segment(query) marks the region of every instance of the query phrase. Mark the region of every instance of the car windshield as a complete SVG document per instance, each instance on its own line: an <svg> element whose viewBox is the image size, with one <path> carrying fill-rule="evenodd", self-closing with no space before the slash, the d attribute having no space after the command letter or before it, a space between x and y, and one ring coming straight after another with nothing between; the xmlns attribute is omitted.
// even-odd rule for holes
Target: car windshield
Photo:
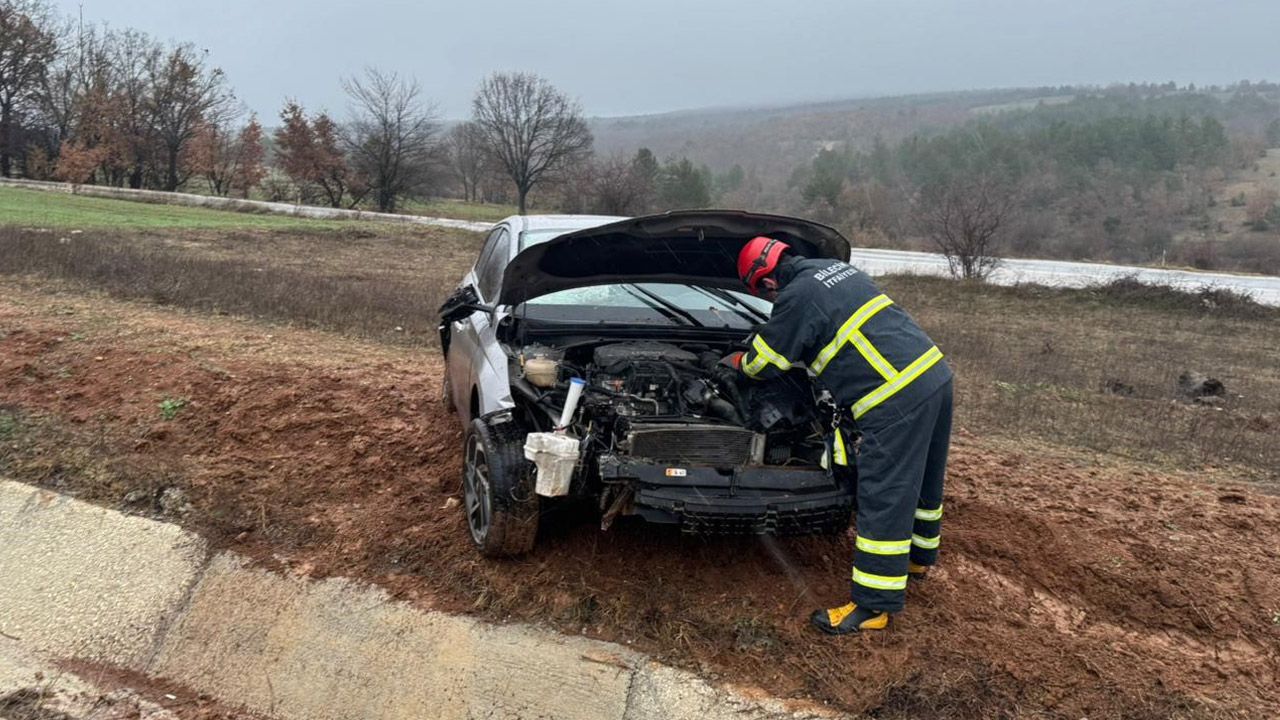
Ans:
<svg viewBox="0 0 1280 720"><path fill-rule="evenodd" d="M573 323L607 323L672 324L696 327L749 328L768 319L772 303L745 293L676 283L626 283L582 287L563 290L535 298L525 303L524 314L531 319Z"/></svg>

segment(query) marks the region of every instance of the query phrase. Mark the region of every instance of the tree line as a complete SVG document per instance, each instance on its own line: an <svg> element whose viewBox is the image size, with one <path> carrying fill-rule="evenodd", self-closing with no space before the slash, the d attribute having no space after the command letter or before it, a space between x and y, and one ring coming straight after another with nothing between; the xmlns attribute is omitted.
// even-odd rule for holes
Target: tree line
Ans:
<svg viewBox="0 0 1280 720"><path fill-rule="evenodd" d="M658 157L644 146L634 153L599 155L580 105L545 79L529 73L495 73L479 83L467 121L447 125L416 79L373 68L340 80L348 105L340 117L286 98L270 131L237 100L226 76L204 52L186 43L164 43L137 31L81 25L55 13L46 0L0 0L0 174L138 188L202 190L215 194L395 211L414 198L445 196L561 211L625 215L719 205L804 215L835 225L861 243L913 247L923 241L957 259L957 274L982 276L1000 253L1145 262L1169 260L1207 267L1222 264L1267 269L1280 262L1274 237L1280 224L1280 206L1266 193L1224 198L1214 195L1231 174L1255 167L1267 147L1280 147L1280 86L1258 82L1199 89L1172 85L1127 85L1092 91L1061 88L1054 95L1071 101L984 112L976 107L917 116L918 105L882 101L866 119L902 115L917 129L888 141L857 136L853 128L822 141L773 138L773 145L817 147L792 173L763 172L750 162L752 147L734 152L743 162L716 171L685 156ZM1225 203L1242 209L1250 234L1237 239L1213 208Z"/></svg>
<svg viewBox="0 0 1280 720"><path fill-rule="evenodd" d="M979 278L990 271L1000 253L1141 263L1174 260L1203 267L1214 265L1231 252L1270 254L1273 263L1280 257L1275 237L1245 235L1240 243L1220 244L1217 239L1235 231L1212 223L1210 210L1225 200L1214 195L1228 175L1254 166L1268 143L1280 146L1280 119L1261 125L1257 116L1239 112L1241 105L1254 105L1263 117L1280 115L1280 108L1268 100L1218 100L1210 96L1183 93L1172 97L1123 99L1084 97L1067 104L981 118L929 134L916 133L892 145L875 138L868 148L826 147L793 173L788 183L794 197L786 210L805 213L850 230L864 242L897 246L922 238L952 258L955 274ZM1236 198L1231 201L1249 207L1248 230L1267 231L1274 198L1259 190L1257 199ZM1259 135L1230 134L1227 123L1244 119L1265 130ZM1176 234L1192 241L1175 243Z"/></svg>
<svg viewBox="0 0 1280 720"><path fill-rule="evenodd" d="M45 0L0 0L0 175L173 191L203 187L210 193L346 207L369 206L388 213L400 209L406 199L457 192L465 199L513 202L523 214L537 188L548 205L600 212L633 213L661 206L701 207L711 203L711 173L675 157L660 165L646 150L629 159L596 158L580 105L541 77L527 73L497 73L483 80L473 98L471 119L447 129L416 79L372 68L340 80L349 105L345 117L310 111L296 100L286 99L272 134L237 100L224 73L202 51L187 43L164 43L138 31L81 25L57 14Z"/></svg>

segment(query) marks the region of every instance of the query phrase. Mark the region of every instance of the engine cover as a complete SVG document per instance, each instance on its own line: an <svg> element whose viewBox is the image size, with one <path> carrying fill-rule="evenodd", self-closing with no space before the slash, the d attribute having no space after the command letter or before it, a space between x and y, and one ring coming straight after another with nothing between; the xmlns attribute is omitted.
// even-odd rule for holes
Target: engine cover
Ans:
<svg viewBox="0 0 1280 720"><path fill-rule="evenodd" d="M614 366L625 362L648 361L661 361L694 364L698 359L695 354L671 344L653 341L638 341L597 346L594 351L593 360L595 365L610 372L618 372Z"/></svg>

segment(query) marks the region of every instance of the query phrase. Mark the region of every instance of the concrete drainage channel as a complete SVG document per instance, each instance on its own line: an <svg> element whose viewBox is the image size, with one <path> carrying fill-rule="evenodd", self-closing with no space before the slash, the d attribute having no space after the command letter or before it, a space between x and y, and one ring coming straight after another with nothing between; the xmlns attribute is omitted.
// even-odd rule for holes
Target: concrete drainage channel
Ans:
<svg viewBox="0 0 1280 720"><path fill-rule="evenodd" d="M35 672L57 660L88 661L178 683L231 706L282 719L433 718L528 718L600 720L838 718L822 709L797 711L793 703L749 698L733 690L713 687L692 674L658 664L622 646L523 626L494 626L465 617L420 610L389 599L382 590L345 579L309 580L256 569L234 553L211 553L202 539L174 525L125 515L15 482L0 481L0 698L36 684ZM65 681L83 695L82 681L70 676Z"/></svg>

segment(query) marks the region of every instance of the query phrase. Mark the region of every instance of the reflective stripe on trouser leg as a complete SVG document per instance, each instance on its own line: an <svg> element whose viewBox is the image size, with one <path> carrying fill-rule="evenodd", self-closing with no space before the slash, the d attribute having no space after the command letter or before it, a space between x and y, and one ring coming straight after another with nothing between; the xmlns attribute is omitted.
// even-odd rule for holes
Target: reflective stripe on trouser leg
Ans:
<svg viewBox="0 0 1280 720"><path fill-rule="evenodd" d="M941 539L940 535L942 508L939 506L934 508L920 507L915 511L910 547L910 553L911 561L921 565L931 565L935 564Z"/></svg>
<svg viewBox="0 0 1280 720"><path fill-rule="evenodd" d="M866 551L861 545L855 548L852 576L852 596L855 603L869 609L885 611L896 611L902 608L905 591L907 585L908 553L882 554ZM904 545L909 550L909 539Z"/></svg>
<svg viewBox="0 0 1280 720"><path fill-rule="evenodd" d="M895 595L906 589L907 569L906 560L911 547L911 539L879 540L861 535L856 536L854 566L851 579L861 594L883 594L881 599L891 603Z"/></svg>
<svg viewBox="0 0 1280 720"><path fill-rule="evenodd" d="M952 390L949 383L938 391L938 409L930 437L920 494L914 518L910 559L916 564L929 566L936 563L941 543L941 522L943 514L943 489L951 428L952 410Z"/></svg>
<svg viewBox="0 0 1280 720"><path fill-rule="evenodd" d="M915 547L911 540L916 524L915 512L924 505L933 510L941 506L941 473L926 481L930 469L931 445L943 405L943 397L935 394L891 423L881 426L873 422L862 424L862 445L854 458L858 468L856 532L861 537L892 542L907 540L908 554L877 554L855 546L851 591L852 601L869 610L896 612L904 607L908 558L915 559L918 553L937 553ZM920 559L932 560L932 555Z"/></svg>

